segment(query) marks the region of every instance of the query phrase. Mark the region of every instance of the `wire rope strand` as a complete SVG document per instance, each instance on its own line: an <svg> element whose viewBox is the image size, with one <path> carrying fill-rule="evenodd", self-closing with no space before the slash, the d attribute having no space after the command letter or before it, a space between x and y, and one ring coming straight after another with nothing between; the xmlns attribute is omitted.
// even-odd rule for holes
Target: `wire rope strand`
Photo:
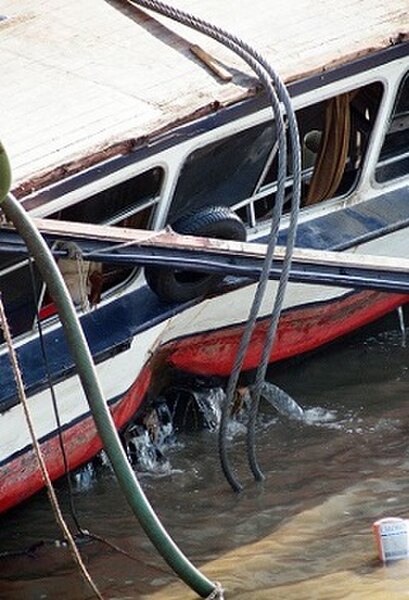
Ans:
<svg viewBox="0 0 409 600"><path fill-rule="evenodd" d="M71 478L69 472L69 465L64 443L62 425L59 413L56 395L52 379L50 366L47 354L42 325L39 312L36 298L35 283L35 277L31 253L27 250L29 253L29 270L36 315L36 324L39 336L40 346L44 364L48 386L50 393L54 415L56 421L59 443L64 466L64 474L67 482L71 517L79 533L83 534L85 530L81 525L79 519L75 505Z"/></svg>
<svg viewBox="0 0 409 600"><path fill-rule="evenodd" d="M292 150L293 195L286 254L270 324L266 337L258 380L265 371L276 331L289 274L300 202L301 177L300 150L297 123L288 93L280 78L265 59L249 45L235 36L194 16L169 6L157 0L126 0L131 4L136 4L160 13L206 34L226 45L244 59L261 79L272 107L276 124L279 149L279 164L276 201L274 209L268 246L264 263L246 326L241 339L227 387L225 400L223 404L219 436L219 450L223 472L234 491L240 491L242 486L231 469L226 448L227 426L234 395L247 350L268 282L268 272L272 262L278 235L278 231L285 194L286 164L286 144L283 120L278 99L284 104L288 120ZM260 385L257 383L251 408L248 441L254 442L254 425L258 410ZM254 447L253 443L253 450L249 450L250 466L256 478L261 477L261 472L256 465ZM274 82L275 90L268 78Z"/></svg>

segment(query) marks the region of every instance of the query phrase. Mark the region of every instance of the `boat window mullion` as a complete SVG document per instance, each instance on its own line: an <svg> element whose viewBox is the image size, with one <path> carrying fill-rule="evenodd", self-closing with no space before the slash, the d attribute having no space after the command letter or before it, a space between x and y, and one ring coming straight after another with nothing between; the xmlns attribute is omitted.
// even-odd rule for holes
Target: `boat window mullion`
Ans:
<svg viewBox="0 0 409 600"><path fill-rule="evenodd" d="M256 184L254 190L252 197L257 193L262 186L264 181L271 166L277 154L278 150L278 140L276 140L269 155L266 160L263 170Z"/></svg>
<svg viewBox="0 0 409 600"><path fill-rule="evenodd" d="M156 207L160 200L160 195L157 196L150 198L145 202L131 208L121 213L116 214L102 223L104 225L113 225L117 223L150 207Z"/></svg>
<svg viewBox="0 0 409 600"><path fill-rule="evenodd" d="M375 173L375 178L377 182L383 184L390 180L399 179L407 175L409 171L409 165L407 147L407 141L409 129L409 74L407 71L399 85L389 119L378 158Z"/></svg>
<svg viewBox="0 0 409 600"><path fill-rule="evenodd" d="M249 220L250 227L255 227L256 223L256 219L254 202L252 200L249 204L250 213Z"/></svg>

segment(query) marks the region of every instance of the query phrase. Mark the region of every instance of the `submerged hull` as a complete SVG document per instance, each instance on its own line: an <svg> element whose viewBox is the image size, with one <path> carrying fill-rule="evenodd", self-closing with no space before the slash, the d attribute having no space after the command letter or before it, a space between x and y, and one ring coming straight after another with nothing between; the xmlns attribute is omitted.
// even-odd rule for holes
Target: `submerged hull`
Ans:
<svg viewBox="0 0 409 600"><path fill-rule="evenodd" d="M250 242L267 243L277 206L283 206L284 216L278 227L278 244L284 246L289 236L291 186L298 161L290 155L283 186L272 115L257 81L227 54L225 61L231 68L231 80L219 82L192 60L190 49L171 48L165 27L152 34L103 3L93 2L92 13L102 11L95 27L94 45L76 17L85 10L79 2L67 29L64 20L55 19L53 1L44 2L49 8L31 18L2 19L2 27L18 28L23 39L31 40L26 59L15 53L15 36L4 34L6 60L14 60L18 73L2 95L9 131L10 158L15 172L15 195L32 217L82 227L88 251L59 235L48 241L78 311L103 390L118 429L123 428L169 384L174 368L194 375L229 377L249 314L256 285L248 272L219 282L191 296L166 297L148 267L169 269L169 262L157 255L149 262L133 257L126 266L115 263L115 251L139 244L122 240L96 246L88 228L97 225L117 232L129 228L144 230L148 245L152 231L170 226L181 234L240 240L244 238L208 229L209 223L224 228L229 218L209 221L209 210L232 214ZM284 79L289 83L300 135L302 160L300 212L295 245L299 248L400 258L409 257L409 202L407 142L408 48L401 22L402 11L396 6L374 16L380 22L357 35L354 27L343 42L318 20L319 29L328 32L328 43L317 44L309 13L303 36L283 36L286 47L294 37L300 48L282 51ZM20 244L0 239L0 287L14 339L34 425L52 480L92 458L102 447L47 287ZM334 283L310 278L306 284L289 283L270 362L283 360L316 349L378 319L407 301L409 297L399 292L358 291L358 282ZM5 512L43 487L4 343L0 348L0 510ZM270 280L243 367L250 371L258 366L278 284ZM67 68L65 56L57 54L55 67L43 58L50 55L47 37L33 34L32 27L51 32L78 56ZM271 19L255 24L268 58L277 59L276 44L270 40L277 7ZM34 75L41 82L34 102L14 101L33 89L25 84ZM119 39L128 40L134 50L126 57ZM147 67L151 56L164 56L164 62L154 60L155 74ZM144 44L148 60L132 61ZM105 52L110 69L101 69L101 51ZM194 269L188 265L185 284ZM291 144L281 152L292 154ZM72 112L60 110L65 102ZM42 321L41 338L36 322ZM48 385L53 382L55 401ZM356 14L343 15L348 22Z"/></svg>
<svg viewBox="0 0 409 600"><path fill-rule="evenodd" d="M98 367L99 373L105 373L102 380L116 426L121 430L142 408L151 385L157 389L166 384L166 367L170 366L195 375L227 377L231 370L244 327L244 321L233 323L225 316L223 325L211 330L200 329L206 311L214 312L216 302L246 305L254 286L225 294L222 299L213 298L202 302L165 320L154 335L139 334L124 355L118 355L102 362ZM285 308L281 317L275 343L270 356L270 362L286 359L317 348L381 317L407 301L407 295L372 292L335 292L322 287L321 294L326 289L328 298L314 301ZM44 391L29 398L35 421L41 424L39 437L51 479L62 477L66 470L61 445L62 440L69 471L91 459L102 447L94 422L84 398L79 402L80 391L75 377L70 377L56 386L59 417L62 423L61 434L57 428L49 394ZM3 413L0 425L9 432L21 431L19 436L2 434L0 465L0 512L8 510L41 489L44 484L34 456L28 433L21 432L26 428L20 404ZM269 318L266 316L258 320L244 363L244 370L254 369L259 362ZM134 380L120 395L111 396L116 382L120 388L121 374L124 382ZM135 356L150 355L143 363ZM124 371L124 363L136 366ZM293 284L293 295L301 287Z"/></svg>

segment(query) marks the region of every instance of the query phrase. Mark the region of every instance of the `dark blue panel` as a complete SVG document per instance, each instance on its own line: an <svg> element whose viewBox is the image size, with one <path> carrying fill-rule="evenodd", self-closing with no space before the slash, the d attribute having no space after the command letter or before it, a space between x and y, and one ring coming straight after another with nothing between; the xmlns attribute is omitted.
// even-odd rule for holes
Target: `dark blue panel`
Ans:
<svg viewBox="0 0 409 600"><path fill-rule="evenodd" d="M134 292L128 294L97 310L93 310L80 319L91 351L97 362L102 360L108 355L112 355L126 349L135 334L151 327L161 320L170 316L176 312L175 308L170 305L164 305L148 288L144 287ZM28 394L47 386L47 375L39 339L35 339L19 348L17 352L20 366ZM44 334L44 340L50 372L54 381L59 380L74 370L74 365L67 346L63 330L61 326L53 332ZM0 404L0 412L16 403L15 392L15 384L8 357L7 355L0 357L0 379L1 383Z"/></svg>
<svg viewBox="0 0 409 600"><path fill-rule="evenodd" d="M392 192L387 193L352 207L344 208L301 224L298 227L296 241L297 247L327 250L343 250L354 246L365 241L379 237L399 228L409 225L409 186ZM279 244L286 244L287 231L285 230L279 235Z"/></svg>

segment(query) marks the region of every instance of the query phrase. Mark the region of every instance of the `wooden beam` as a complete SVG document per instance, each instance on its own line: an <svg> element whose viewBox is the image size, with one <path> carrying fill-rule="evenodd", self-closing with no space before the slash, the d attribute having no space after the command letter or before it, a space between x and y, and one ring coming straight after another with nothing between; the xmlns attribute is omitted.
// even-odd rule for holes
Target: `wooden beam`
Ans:
<svg viewBox="0 0 409 600"><path fill-rule="evenodd" d="M45 235L56 237L101 241L109 243L132 245L140 247L151 247L193 251L202 249L211 254L222 254L228 256L239 256L260 259L264 258L266 250L266 244L233 241L181 235L168 228L160 231L155 231L87 224L35 218L34 222L41 232ZM409 273L409 259L402 257L377 256L355 253L327 251L313 249L295 248L292 259L299 264L309 264L314 263L327 266L366 268L375 271L383 271L387 270L394 273ZM278 260L283 260L286 248L277 246L274 257Z"/></svg>
<svg viewBox="0 0 409 600"><path fill-rule="evenodd" d="M262 271L267 245L179 235L168 228L157 232L152 231L38 219L33 220L46 239L56 257L66 257L70 254L68 245L60 244L54 248L56 241L75 244L85 260L134 266L153 266L243 277L254 280L258 279ZM293 253L290 280L294 282L325 285L355 289L368 289L396 293L409 294L409 260L402 257L389 257L296 248ZM0 232L0 252L18 253L27 256L25 245L14 230L2 228ZM285 248L277 246L269 275L270 280L279 278L285 254Z"/></svg>

